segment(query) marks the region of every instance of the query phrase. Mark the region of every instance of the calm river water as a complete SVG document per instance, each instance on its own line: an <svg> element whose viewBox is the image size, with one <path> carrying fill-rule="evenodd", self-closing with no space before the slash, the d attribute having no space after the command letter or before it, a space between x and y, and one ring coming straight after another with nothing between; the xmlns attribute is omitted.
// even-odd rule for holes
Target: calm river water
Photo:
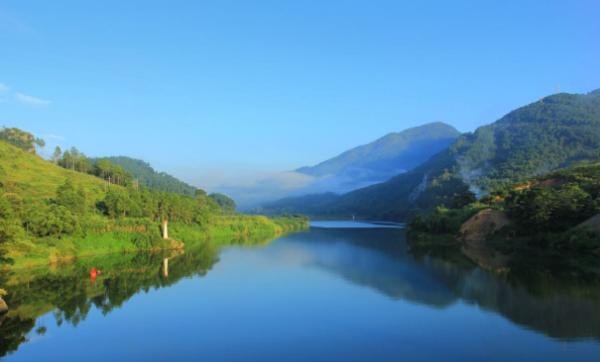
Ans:
<svg viewBox="0 0 600 362"><path fill-rule="evenodd" d="M600 286L594 279L576 278L539 271L527 271L499 276L484 271L459 256L414 254L407 249L402 227L344 222L315 222L309 231L289 235L259 246L233 246L219 249L209 244L198 245L182 254L122 255L90 259L58 268L5 275L1 281L11 293L8 300L11 310L3 319L0 328L0 354L8 361L154 361L202 360L207 361L452 361L588 361L600 359ZM93 267L98 272L94 278L90 273Z"/></svg>

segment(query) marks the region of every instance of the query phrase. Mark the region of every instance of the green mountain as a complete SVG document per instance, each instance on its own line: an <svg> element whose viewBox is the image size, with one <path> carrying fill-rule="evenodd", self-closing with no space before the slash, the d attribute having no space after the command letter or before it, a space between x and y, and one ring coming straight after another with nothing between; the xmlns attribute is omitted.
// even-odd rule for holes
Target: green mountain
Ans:
<svg viewBox="0 0 600 362"><path fill-rule="evenodd" d="M492 124L479 128L473 133L462 135L449 147L413 170L399 175L385 182L343 194L321 204L321 209L312 212L310 205L304 204L298 198L264 206L264 211L274 213L282 211L306 213L315 216L359 217L372 219L405 220L414 214L441 204L451 207L459 207L473 200L473 194L481 195L498 188L569 165L575 161L595 158L600 155L600 90L585 94L558 94L547 97L511 112ZM292 204L300 205L291 209L284 206Z"/></svg>
<svg viewBox="0 0 600 362"><path fill-rule="evenodd" d="M270 219L260 216L234 213L232 202L224 196L210 197L203 192L197 192L193 197L170 192L159 191L131 182L132 177L106 160L92 164L80 152L69 151L53 161L44 160L31 151L31 137L19 129L19 138L28 142L8 142L0 139L0 273L9 268L23 268L68 261L78 257L119 252L144 250L179 249L211 238L244 239L251 237L258 239L273 237L284 232L308 226L306 220L299 218Z"/></svg>
<svg viewBox="0 0 600 362"><path fill-rule="evenodd" d="M123 156L118 156L114 157L105 157L97 159L98 160L104 159L122 167L127 172L137 179L140 185L148 187L159 191L172 192L184 195L191 196L195 194L196 188L183 182L167 173L155 171L147 162L141 160Z"/></svg>
<svg viewBox="0 0 600 362"><path fill-rule="evenodd" d="M313 191L324 192L344 192L375 183L385 181L393 176L411 169L421 164L433 155L449 146L460 134L456 129L449 125L439 122L434 122L395 133L391 133L368 144L356 147L330 159L313 166L300 168L295 171L315 178L316 182L309 189Z"/></svg>

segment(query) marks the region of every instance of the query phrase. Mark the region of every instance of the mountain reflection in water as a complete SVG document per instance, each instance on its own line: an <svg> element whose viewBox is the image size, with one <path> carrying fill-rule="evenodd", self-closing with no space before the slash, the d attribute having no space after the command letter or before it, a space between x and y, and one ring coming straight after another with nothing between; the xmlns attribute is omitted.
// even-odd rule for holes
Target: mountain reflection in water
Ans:
<svg viewBox="0 0 600 362"><path fill-rule="evenodd" d="M6 298L10 311L0 318L0 356L9 355L18 359L20 346L46 333L46 326L38 326L35 319L51 314L58 325L65 324L77 326L83 322L94 307L105 316L124 305L138 293L177 285L184 278L204 278L216 265L226 267L240 260L259 260L259 265L266 265L277 270L293 270L296 276L313 270L338 279L344 284L363 288L366 292L379 294L390 300L426 306L442 311L460 302L495 313L525 328L562 341L589 340L600 341L600 292L598 278L560 277L546 271L511 272L500 276L484 271L459 255L416 255L407 249L402 228L312 228L307 232L288 235L260 248L228 248L222 251L212 244L204 243L188 248L184 253L122 254L83 259L71 264L33 270L5 273L0 276L0 285L10 292ZM227 286L233 288L263 275L244 269L242 274L227 275ZM282 293L276 284L270 290L257 290L257 293ZM332 289L330 301L333 305L347 301L336 299L336 291ZM274 274L272 283L285 282L285 276ZM251 303L253 296L249 295L239 303ZM93 267L99 272L94 279L89 276ZM274 304L281 294L274 294L271 299ZM168 274L165 269L165 258L168 258ZM310 285L303 285L304 290L311 291ZM201 298L209 299L209 293Z"/></svg>

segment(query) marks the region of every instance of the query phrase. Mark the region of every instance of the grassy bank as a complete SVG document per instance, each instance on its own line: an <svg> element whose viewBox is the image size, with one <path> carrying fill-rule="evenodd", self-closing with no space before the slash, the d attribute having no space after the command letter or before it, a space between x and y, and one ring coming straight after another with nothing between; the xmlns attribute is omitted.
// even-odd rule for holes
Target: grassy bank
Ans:
<svg viewBox="0 0 600 362"><path fill-rule="evenodd" d="M51 162L36 155L34 144L23 144L22 140L35 140L34 136L20 130L11 130L14 137L0 142L0 269L15 269L63 263L81 257L114 253L179 249L199 241L209 240L223 244L233 240L248 243L271 239L286 232L308 227L308 220L298 217L272 219L262 216L235 214L233 200L223 195L208 195L204 190L196 189L193 196L142 186L134 176L126 172L123 168L104 159L93 162L74 149ZM162 220L168 220L171 240L162 240L160 226Z"/></svg>
<svg viewBox="0 0 600 362"><path fill-rule="evenodd" d="M249 215L237 214L235 215L224 215L215 219L206 227L200 228L193 225L178 223L173 224L170 228L171 236L187 245L195 243L199 241L209 240L216 244L228 244L236 240L241 244L254 244L266 241L289 232L300 231L308 228L308 219L303 217L281 217L273 218L257 215Z"/></svg>
<svg viewBox="0 0 600 362"><path fill-rule="evenodd" d="M162 240L157 224L145 219L129 219L112 221L100 218L93 221L77 234L61 237L38 238L34 241L22 240L4 245L6 261L2 263L4 269L19 269L63 263L87 256L144 251L153 251L175 249L189 247L207 240L216 245L224 245L233 243L249 245L263 243L288 232L303 230L308 227L308 219L300 217L291 217L269 218L264 216L235 214L216 216L204 227L194 224L174 223L170 225L170 240Z"/></svg>

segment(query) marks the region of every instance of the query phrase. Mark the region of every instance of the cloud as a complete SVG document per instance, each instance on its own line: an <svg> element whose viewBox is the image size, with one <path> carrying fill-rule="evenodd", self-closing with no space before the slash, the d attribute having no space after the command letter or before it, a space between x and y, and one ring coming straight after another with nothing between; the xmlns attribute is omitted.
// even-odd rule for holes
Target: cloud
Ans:
<svg viewBox="0 0 600 362"><path fill-rule="evenodd" d="M64 141L65 139L65 137L59 135L53 134L45 134L41 136L43 139L47 140Z"/></svg>
<svg viewBox="0 0 600 362"><path fill-rule="evenodd" d="M292 195L297 192L311 185L315 179L311 176L292 171L287 172L273 173L264 174L258 177L247 177L229 178L220 184L217 184L210 188L213 191L222 192L233 198L237 203L241 210L255 207L267 201L271 201Z"/></svg>
<svg viewBox="0 0 600 362"><path fill-rule="evenodd" d="M35 106L43 106L48 105L52 103L51 101L42 99L32 96L17 92L15 94L15 99L20 102L28 105Z"/></svg>
<svg viewBox="0 0 600 362"><path fill-rule="evenodd" d="M308 185L314 181L314 177L304 174L292 171L275 174L268 178L259 181L256 186L261 186L267 188L278 188L284 190L293 190L304 187Z"/></svg>
<svg viewBox="0 0 600 362"><path fill-rule="evenodd" d="M21 103L32 106L44 106L53 103L49 100L43 99L22 93L14 91L12 91L10 87L4 83L0 83L0 95L4 98L0 98L0 102L4 103L5 102L10 99L14 100Z"/></svg>

